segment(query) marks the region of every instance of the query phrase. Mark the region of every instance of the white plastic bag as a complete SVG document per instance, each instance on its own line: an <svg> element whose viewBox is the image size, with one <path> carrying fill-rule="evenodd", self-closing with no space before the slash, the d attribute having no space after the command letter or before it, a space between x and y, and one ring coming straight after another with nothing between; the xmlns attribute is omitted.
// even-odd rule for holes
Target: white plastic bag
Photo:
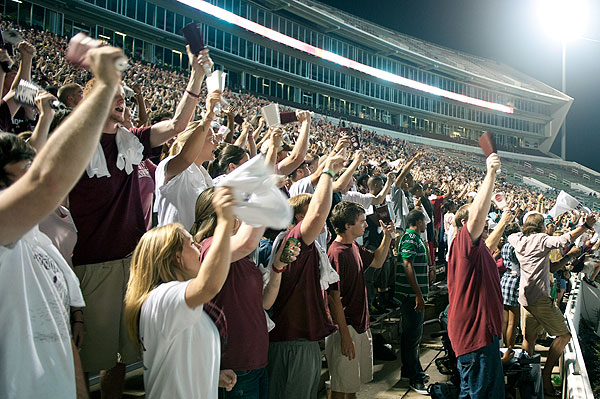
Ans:
<svg viewBox="0 0 600 399"><path fill-rule="evenodd" d="M251 226L265 226L275 229L283 229L288 227L293 217L293 211L284 194L276 187L277 177L264 163L265 161L263 155L258 155L240 166L218 182L217 187L227 186L233 188L236 204L233 209L236 216L242 221Z"/></svg>
<svg viewBox="0 0 600 399"><path fill-rule="evenodd" d="M582 204L575 198L564 191L561 191L558 196L555 204L551 210L549 211L549 215L554 218L568 211L577 209L578 210L582 210Z"/></svg>

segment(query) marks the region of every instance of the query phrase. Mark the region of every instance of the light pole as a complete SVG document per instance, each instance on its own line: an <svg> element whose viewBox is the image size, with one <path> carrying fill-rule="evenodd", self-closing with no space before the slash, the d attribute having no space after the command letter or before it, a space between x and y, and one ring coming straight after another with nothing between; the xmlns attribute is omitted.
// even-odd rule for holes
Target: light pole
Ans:
<svg viewBox="0 0 600 399"><path fill-rule="evenodd" d="M562 92L566 94L566 40L562 39L562 86L561 88ZM566 129L567 119L565 114L565 117L561 127L561 158L566 161Z"/></svg>
<svg viewBox="0 0 600 399"><path fill-rule="evenodd" d="M588 14L586 0L538 0L538 7L540 22L549 35L561 41L562 49L562 84L561 88L562 92L566 94L566 47L567 41L580 37L584 31ZM561 158L566 161L566 115L561 127Z"/></svg>

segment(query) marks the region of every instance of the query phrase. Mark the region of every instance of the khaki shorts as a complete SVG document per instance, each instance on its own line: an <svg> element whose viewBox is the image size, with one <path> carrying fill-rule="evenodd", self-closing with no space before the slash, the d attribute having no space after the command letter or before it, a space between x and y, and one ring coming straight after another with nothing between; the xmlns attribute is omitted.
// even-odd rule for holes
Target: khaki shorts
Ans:
<svg viewBox="0 0 600 399"><path fill-rule="evenodd" d="M86 304L83 315L84 327L84 335L83 342L80 352L81 361L85 372L104 370L112 369L117 363L132 364L140 359L134 346L130 341L124 319L124 298L129 277L130 258L88 265L75 266L74 270L80 281L80 285Z"/></svg>
<svg viewBox="0 0 600 399"><path fill-rule="evenodd" d="M348 326L351 337L355 345L355 356L353 360L350 360L341 353L341 334L337 331L325 339L325 350L330 378L331 390L335 392L348 393L355 393L360 391L360 386L373 380L373 359L372 338L370 329L359 335L352 326Z"/></svg>
<svg viewBox="0 0 600 399"><path fill-rule="evenodd" d="M561 336L569 333L568 327L561 311L556 307L551 297L544 297L539 300L533 305L523 307L522 318L521 322L525 336L539 335L543 330L547 331L550 336Z"/></svg>

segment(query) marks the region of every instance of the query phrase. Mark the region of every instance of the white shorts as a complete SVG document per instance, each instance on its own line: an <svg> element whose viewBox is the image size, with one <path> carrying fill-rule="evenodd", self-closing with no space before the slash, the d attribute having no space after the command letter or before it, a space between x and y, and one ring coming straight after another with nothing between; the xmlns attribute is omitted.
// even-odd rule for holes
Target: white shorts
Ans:
<svg viewBox="0 0 600 399"><path fill-rule="evenodd" d="M351 326L347 326L355 346L355 358L351 361L341 353L341 337L339 331L325 338L325 350L330 378L330 386L332 391L344 393L355 393L360 391L361 384L370 382L373 378L373 359L372 338L370 329L360 334Z"/></svg>

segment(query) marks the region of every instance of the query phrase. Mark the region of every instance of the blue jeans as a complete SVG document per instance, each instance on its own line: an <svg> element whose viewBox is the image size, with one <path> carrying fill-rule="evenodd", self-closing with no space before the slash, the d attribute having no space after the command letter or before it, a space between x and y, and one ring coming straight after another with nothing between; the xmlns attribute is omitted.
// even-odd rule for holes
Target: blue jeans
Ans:
<svg viewBox="0 0 600 399"><path fill-rule="evenodd" d="M402 366L401 373L403 377L409 378L411 383L422 382L425 376L425 373L421 365L419 358L419 346L422 338L424 317L424 311L418 312L414 311L415 303L415 298L408 297L404 299L400 307L402 318L402 327L401 342L400 346Z"/></svg>
<svg viewBox="0 0 600 399"><path fill-rule="evenodd" d="M268 376L266 367L260 369L241 371L235 371L237 378L237 382L231 391L227 392L225 389L219 388L219 399L239 398L250 399L267 399L268 395Z"/></svg>
<svg viewBox="0 0 600 399"><path fill-rule="evenodd" d="M505 397L504 379L499 346L499 340L495 336L492 343L473 352L462 355L457 358L458 368L461 380L460 387L460 399L468 398L475 399L501 399Z"/></svg>

